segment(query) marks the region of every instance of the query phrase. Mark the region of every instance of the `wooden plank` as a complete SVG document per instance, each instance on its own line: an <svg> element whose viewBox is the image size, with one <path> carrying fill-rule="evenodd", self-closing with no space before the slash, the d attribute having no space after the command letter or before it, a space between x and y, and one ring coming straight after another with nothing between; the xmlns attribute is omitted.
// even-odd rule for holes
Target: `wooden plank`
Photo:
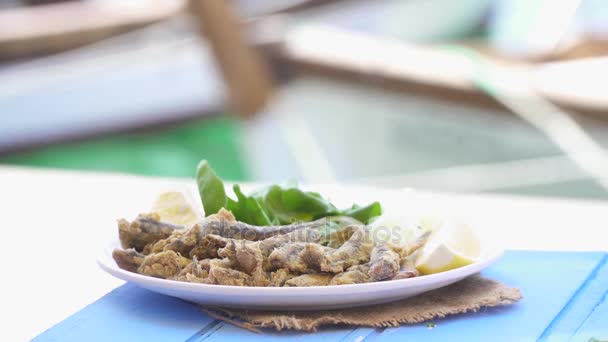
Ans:
<svg viewBox="0 0 608 342"><path fill-rule="evenodd" d="M571 341L588 341L594 338L600 340L608 340L608 257L606 257L602 266L594 276L592 284L586 294L590 302L595 300L595 304L584 321L577 329L572 337Z"/></svg>
<svg viewBox="0 0 608 342"><path fill-rule="evenodd" d="M185 4L185 0L178 0L152 1L146 0L122 4L114 3L109 4L97 1L71 1L63 3L11 9L0 11L0 56L4 58L11 58L36 54L57 52L77 47L156 22L164 20L183 12Z"/></svg>
<svg viewBox="0 0 608 342"><path fill-rule="evenodd" d="M608 289L608 254L605 254L603 259L591 274L584 285L583 285L572 299L564 308L560 314L546 330L539 340L543 341L557 341L568 340L576 334L579 335L594 331L591 329L581 328L605 296ZM608 330L608 321L605 321L605 329ZM608 336L605 330L604 335Z"/></svg>
<svg viewBox="0 0 608 342"><path fill-rule="evenodd" d="M341 342L344 341L360 342L367 339L372 339L384 330L383 328L374 328L364 327L360 327L353 330L347 335L341 339Z"/></svg>
<svg viewBox="0 0 608 342"><path fill-rule="evenodd" d="M608 302L605 295L603 300L593 311L592 315L590 316L572 339L575 342L583 342L592 341L592 339L596 339L600 341L606 341L608 338Z"/></svg>
<svg viewBox="0 0 608 342"><path fill-rule="evenodd" d="M410 93L489 108L506 109L501 104L475 87L470 80L474 67L467 58L444 47L412 44L393 39L379 39L373 35L313 24L299 27L288 31L282 44L268 47L269 51L279 60L293 67L300 72L317 74L371 85L377 87ZM525 69L539 93L567 109L580 113L606 118L608 103L593 82L585 82L588 78L580 77L584 82L578 82L574 88L570 79L559 76L566 72L575 75L591 75L604 72L595 65L604 64L606 59L601 57L590 61L543 63L536 64L511 62L507 67L513 66L521 70Z"/></svg>
<svg viewBox="0 0 608 342"><path fill-rule="evenodd" d="M77 52L47 58L1 69L0 104L3 113L12 113L4 117L0 130L0 153L65 141L70 141L117 132L177 122L219 113L223 105L225 95L221 80L215 71L215 63L208 48L194 42L184 44L182 40L194 37L181 37L167 27L158 31L167 33L159 38L152 29L134 32L128 36L115 38L113 43L106 46L84 48Z"/></svg>
<svg viewBox="0 0 608 342"><path fill-rule="evenodd" d="M92 304L33 339L37 342L48 341L157 341L182 341L186 340L208 326L213 324L214 320L209 317L197 306L175 298L151 292L130 284L127 284L116 289L101 299Z"/></svg>
<svg viewBox="0 0 608 342"><path fill-rule="evenodd" d="M557 317L593 272L606 254L602 252L574 253L556 252L525 252L509 252L494 266L482 273L485 275L521 289L524 296L522 301L510 307L489 309L477 313L438 320L435 327L431 329L424 324L387 329L376 338L380 341L405 340L426 340L449 341L456 337L463 341L478 341L482 340L503 341L530 341L538 339Z"/></svg>
<svg viewBox="0 0 608 342"><path fill-rule="evenodd" d="M201 341L218 342L224 341L228 342L240 340L257 341L298 341L302 342L313 341L351 341L353 336L352 334L355 329L351 327L339 327L322 329L315 333L288 331L282 331L280 332L265 330L261 333L257 333L242 329L226 323L220 323L217 328L211 329L208 333L199 339L187 342ZM364 338L368 335L359 335ZM369 329L370 332L374 330Z"/></svg>

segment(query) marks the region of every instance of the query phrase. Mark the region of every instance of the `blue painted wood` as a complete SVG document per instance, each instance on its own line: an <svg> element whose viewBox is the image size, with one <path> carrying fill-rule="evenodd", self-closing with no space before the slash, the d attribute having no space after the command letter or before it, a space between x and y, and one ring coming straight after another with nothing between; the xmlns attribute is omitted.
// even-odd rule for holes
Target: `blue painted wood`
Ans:
<svg viewBox="0 0 608 342"><path fill-rule="evenodd" d="M220 323L216 329L212 329L204 336L191 342L209 341L218 342L230 342L238 340L259 341L298 341L302 342L313 341L348 341L352 340L351 335L356 329L349 327L328 328L320 330L314 333L287 331L275 332L277 331L265 331L261 334L242 329L226 323ZM366 333L363 338L368 335Z"/></svg>
<svg viewBox="0 0 608 342"><path fill-rule="evenodd" d="M597 299L596 303L583 322L578 328L573 336L572 341L588 341L592 338L604 341L608 341L608 258L605 258L601 269L599 269L592 281L592 287L593 291L589 291L589 296L593 299Z"/></svg>
<svg viewBox="0 0 608 342"><path fill-rule="evenodd" d="M381 328L375 328L360 327L353 330L347 335L343 337L340 341L343 342L351 341L354 342L358 342L362 341L366 339L372 339L376 335L380 333L385 329Z"/></svg>
<svg viewBox="0 0 608 342"><path fill-rule="evenodd" d="M34 339L35 342L52 341L70 342L83 341L184 341L214 321L210 318L196 306L178 299L154 293L131 284L126 284L116 289L92 304L46 331Z"/></svg>
<svg viewBox="0 0 608 342"><path fill-rule="evenodd" d="M388 340L455 340L481 340L490 338L494 341L509 340L536 340L547 329L546 337L557 336L558 332L571 331L576 325L580 336L587 336L602 327L602 316L608 308L598 304L595 308L580 303L594 287L583 286L587 280L597 279L604 274L597 268L606 257L606 253L508 252L501 261L486 271L485 275L521 288L525 297L521 302L511 307L486 310L480 313L438 320L435 329L428 329L424 324L383 330L344 327L325 329L313 334L292 332L267 332L257 334L211 319L195 306L177 299L153 293L130 284L120 287L37 337L34 341L132 341L136 340L157 341L230 341L238 339L267 340L296 340L300 341L317 340L337 341ZM593 313L589 315L576 314L580 308L582 312L593 309ZM579 327L569 320L584 324Z"/></svg>
<svg viewBox="0 0 608 342"><path fill-rule="evenodd" d="M387 329L373 340L388 341L394 340L405 341L450 341L454 340L469 341L491 340L496 341L534 341L538 339L593 272L604 257L604 252L589 253L534 252L509 252L494 266L483 272L485 276L500 280L506 284L519 287L525 296L523 300L509 307L489 309L476 313L437 320L434 328L430 329L424 324Z"/></svg>
<svg viewBox="0 0 608 342"><path fill-rule="evenodd" d="M585 322L579 329L572 340L576 342L581 341L589 341L593 338L602 341L608 341L608 301L605 296L601 303L594 309L592 313Z"/></svg>
<svg viewBox="0 0 608 342"><path fill-rule="evenodd" d="M539 340L543 341L565 341L571 339L577 332L580 336L586 329L582 327L594 310L604 299L608 290L608 253L606 253L602 261L600 262L584 284L570 301L564 308L559 316L545 331ZM608 315L605 317L604 332L605 337L608 337Z"/></svg>

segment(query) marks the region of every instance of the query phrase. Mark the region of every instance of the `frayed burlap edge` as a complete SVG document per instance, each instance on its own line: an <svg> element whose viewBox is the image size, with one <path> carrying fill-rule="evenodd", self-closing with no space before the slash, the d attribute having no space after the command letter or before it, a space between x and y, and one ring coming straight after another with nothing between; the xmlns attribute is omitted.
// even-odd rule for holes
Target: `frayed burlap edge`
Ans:
<svg viewBox="0 0 608 342"><path fill-rule="evenodd" d="M334 325L341 325L375 327L394 327L403 324L410 324L419 323L452 315L478 311L483 308L511 305L523 297L518 289L510 287L494 280L477 276L473 276L449 286L425 293L412 298L390 303L357 308L309 312L264 311L210 307L202 308L213 317L246 329L258 332L260 328L271 328L279 331L284 329L306 331L314 331L323 326Z"/></svg>

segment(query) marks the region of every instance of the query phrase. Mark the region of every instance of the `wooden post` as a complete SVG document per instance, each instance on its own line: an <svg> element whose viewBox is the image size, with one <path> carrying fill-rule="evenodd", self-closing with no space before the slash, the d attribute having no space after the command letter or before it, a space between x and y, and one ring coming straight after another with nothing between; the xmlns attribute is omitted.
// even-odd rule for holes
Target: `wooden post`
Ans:
<svg viewBox="0 0 608 342"><path fill-rule="evenodd" d="M251 116L261 110L271 98L274 86L269 67L259 53L247 42L240 25L231 6L231 2L227 0L192 0L191 8L198 19L202 36L209 42L220 68L229 92L230 107L241 117Z"/></svg>

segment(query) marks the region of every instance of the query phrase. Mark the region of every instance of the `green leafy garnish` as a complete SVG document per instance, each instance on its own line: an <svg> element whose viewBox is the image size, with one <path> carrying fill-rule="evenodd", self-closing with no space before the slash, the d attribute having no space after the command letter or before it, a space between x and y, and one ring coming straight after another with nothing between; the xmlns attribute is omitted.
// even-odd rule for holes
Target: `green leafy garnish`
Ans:
<svg viewBox="0 0 608 342"><path fill-rule="evenodd" d="M223 207L231 211L239 221L261 226L275 225L311 221L330 216L349 216L363 223L368 223L370 219L381 214L382 210L379 203L375 202L363 207L356 205L344 210L340 210L318 193L303 191L294 184L280 185L271 185L247 195L243 193L239 186L235 185L233 189L237 199L234 200L226 196L223 182L204 159L199 165L197 170L196 179L206 216L216 213Z"/></svg>
<svg viewBox="0 0 608 342"><path fill-rule="evenodd" d="M356 219L362 222L368 223L371 218L381 215L382 211L381 205L377 202L373 202L367 206L363 207L358 206L354 204L351 208L339 213L344 216L348 216Z"/></svg>
<svg viewBox="0 0 608 342"><path fill-rule="evenodd" d="M427 321L426 326L428 329L432 329L436 327L436 323L434 322L428 322Z"/></svg>
<svg viewBox="0 0 608 342"><path fill-rule="evenodd" d="M217 213L222 207L226 207L228 199L226 195L224 185L222 181L210 166L206 160L202 160L197 167L196 180L201 198L204 198L203 205L206 215L213 213Z"/></svg>
<svg viewBox="0 0 608 342"><path fill-rule="evenodd" d="M274 219L269 216L262 203L259 198L244 195L238 185L234 185L233 190L237 197L237 201L229 201L227 209L231 211L239 221L261 226L267 226L278 223Z"/></svg>

